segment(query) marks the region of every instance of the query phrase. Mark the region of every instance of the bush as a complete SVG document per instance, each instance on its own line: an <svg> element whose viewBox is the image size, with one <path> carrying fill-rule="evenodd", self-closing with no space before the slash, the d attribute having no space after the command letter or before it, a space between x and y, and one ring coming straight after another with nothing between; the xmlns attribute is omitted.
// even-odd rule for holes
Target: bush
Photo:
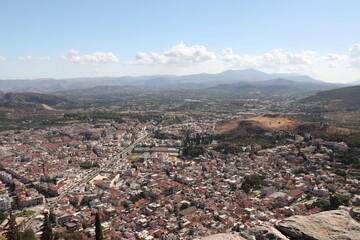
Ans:
<svg viewBox="0 0 360 240"><path fill-rule="evenodd" d="M338 195L333 195L331 196L330 197L330 204L329 208L332 209L336 209L340 206L343 205L347 206L349 203L349 199L345 197Z"/></svg>

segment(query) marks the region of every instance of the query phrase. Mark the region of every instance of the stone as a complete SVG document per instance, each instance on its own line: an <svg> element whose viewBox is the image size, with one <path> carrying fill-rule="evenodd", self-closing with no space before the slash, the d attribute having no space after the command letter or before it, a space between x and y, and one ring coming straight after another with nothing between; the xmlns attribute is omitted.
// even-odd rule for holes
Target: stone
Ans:
<svg viewBox="0 0 360 240"><path fill-rule="evenodd" d="M238 234L234 233L227 233L229 234L221 233L223 234L219 234L211 235L200 239L203 240L244 240L246 239L242 237Z"/></svg>
<svg viewBox="0 0 360 240"><path fill-rule="evenodd" d="M358 221L360 220L360 207L353 207L350 211L350 213L351 217Z"/></svg>
<svg viewBox="0 0 360 240"><path fill-rule="evenodd" d="M335 210L331 211L326 211L311 215L307 216L293 216L286 219L282 220L275 225L276 228L285 235L293 239L316 240L360 240L360 224L353 219L350 215L348 211L344 210Z"/></svg>
<svg viewBox="0 0 360 240"><path fill-rule="evenodd" d="M279 231L273 227L260 225L251 229L251 235L254 235L256 240L288 240L288 238Z"/></svg>

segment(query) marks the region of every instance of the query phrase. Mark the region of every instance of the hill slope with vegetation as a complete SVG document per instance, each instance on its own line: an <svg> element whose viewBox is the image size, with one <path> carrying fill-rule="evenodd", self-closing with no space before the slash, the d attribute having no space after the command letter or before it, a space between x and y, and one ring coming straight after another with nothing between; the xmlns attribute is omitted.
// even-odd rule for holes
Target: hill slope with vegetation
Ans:
<svg viewBox="0 0 360 240"><path fill-rule="evenodd" d="M301 100L300 102L304 103L317 102L321 102L326 106L324 107L333 109L338 108L355 108L360 109L360 85L356 86L340 88L326 91L319 92L313 96L308 97Z"/></svg>
<svg viewBox="0 0 360 240"><path fill-rule="evenodd" d="M304 135L304 134L309 133L316 136L326 136L336 134L340 135L356 133L356 130L338 127L322 122L305 122L303 121L290 119L281 114L265 114L265 115L247 119L238 119L226 120L217 124L215 131L216 139L222 143L219 145L230 152L241 147L249 145L259 145L263 148L276 146L276 145L285 143L289 139L293 139L296 134Z"/></svg>

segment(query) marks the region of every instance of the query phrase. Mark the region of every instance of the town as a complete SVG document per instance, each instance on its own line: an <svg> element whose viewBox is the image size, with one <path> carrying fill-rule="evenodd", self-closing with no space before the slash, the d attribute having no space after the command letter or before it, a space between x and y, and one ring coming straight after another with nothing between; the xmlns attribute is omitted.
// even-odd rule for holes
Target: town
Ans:
<svg viewBox="0 0 360 240"><path fill-rule="evenodd" d="M335 197L340 204L360 206L359 186L360 172L358 168L338 169L335 153L345 153L350 148L346 143L330 141L314 137L309 132L302 135L282 132L287 135L284 144L268 148L255 144L242 147L238 152L230 153L217 149L217 139L210 139L218 123L229 116L222 115L199 118L187 117L184 122L165 125L154 122L127 121L120 123L114 121L78 122L64 126L53 126L41 129L11 130L0 132L1 182L0 210L5 212L12 208L17 216L17 220L23 229L30 228L39 235L45 212L49 213L54 232L61 233L79 232L85 240L95 237L95 212L100 214L104 236L108 239L194 239L231 230L241 232L243 236L251 237L253 226L271 226L277 221L293 215L307 215L317 213L334 204ZM188 140L190 144L201 145L201 151L190 156L184 154Z"/></svg>

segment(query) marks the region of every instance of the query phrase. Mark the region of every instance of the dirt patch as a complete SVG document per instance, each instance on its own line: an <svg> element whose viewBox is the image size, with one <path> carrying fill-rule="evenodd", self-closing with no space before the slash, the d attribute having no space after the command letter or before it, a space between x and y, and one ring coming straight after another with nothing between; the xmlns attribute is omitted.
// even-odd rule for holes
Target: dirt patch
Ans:
<svg viewBox="0 0 360 240"><path fill-rule="evenodd" d="M243 120L240 119L228 120L221 122L216 126L215 130L215 134L222 134L226 133L231 134L262 134L266 132L270 132L289 131L296 133L337 133L346 134L358 132L355 130L346 128L342 128L320 122L306 122L295 120L290 119L284 115L278 114L265 114L265 115Z"/></svg>
<svg viewBox="0 0 360 240"><path fill-rule="evenodd" d="M239 119L232 119L230 120L225 120L220 122L216 125L214 133L215 135L224 133L232 130L237 128L240 121Z"/></svg>

